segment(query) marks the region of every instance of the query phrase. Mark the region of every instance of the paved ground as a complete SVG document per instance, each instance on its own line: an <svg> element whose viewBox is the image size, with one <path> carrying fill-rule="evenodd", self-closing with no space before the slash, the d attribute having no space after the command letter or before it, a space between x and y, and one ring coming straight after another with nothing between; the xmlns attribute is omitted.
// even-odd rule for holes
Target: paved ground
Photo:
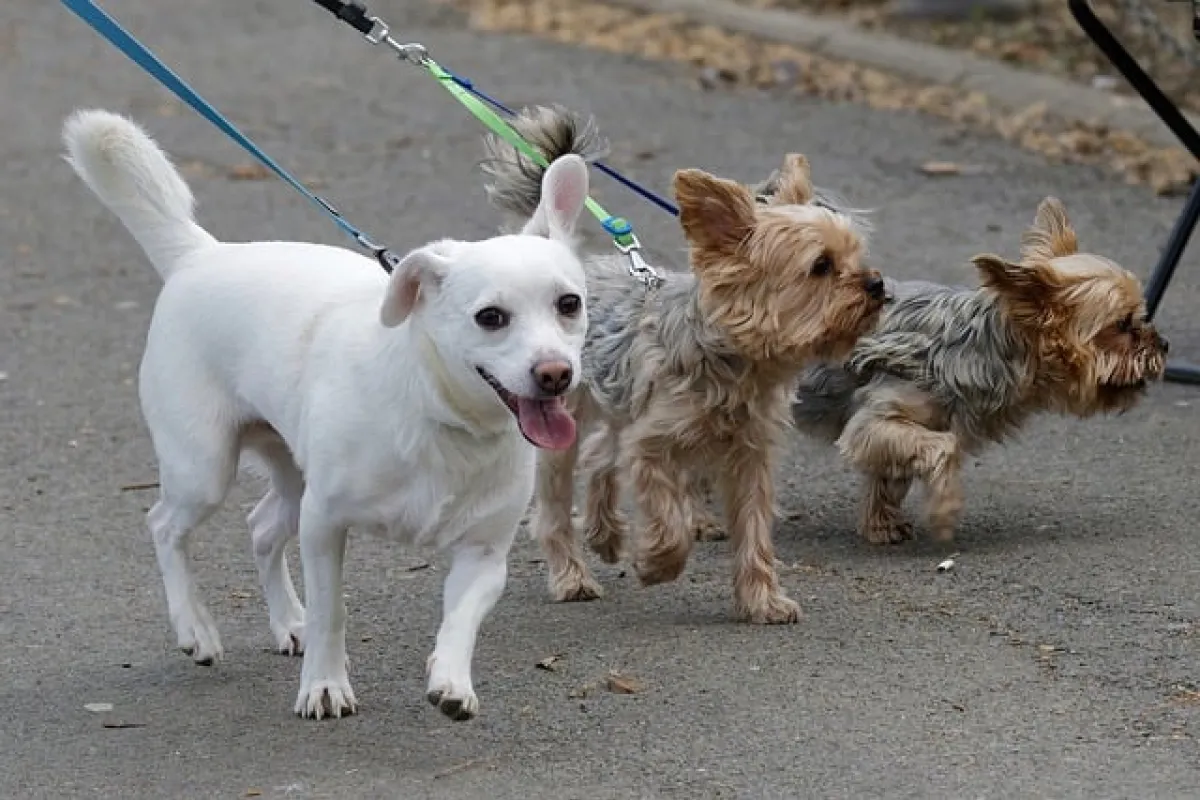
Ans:
<svg viewBox="0 0 1200 800"><path fill-rule="evenodd" d="M362 715L318 724L291 716L300 662L272 655L242 517L253 494L244 488L195 546L203 586L224 633L228 661L205 670L174 650L152 550L141 522L152 493L120 489L155 477L132 382L157 281L130 239L57 158L60 119L78 104L95 104L137 114L189 170L210 229L225 238L313 238L341 244L340 234L280 182L228 180L243 154L52 2L0 10L0 93L7 107L0 142L0 415L4 557L0 561L0 797L178 797L713 798L1178 798L1194 796L1199 778L1196 731L1199 546L1195 541L1198 389L1164 385L1137 411L1107 422L1042 421L1016 446L988 454L968 476L969 503L954 573L936 575L937 551L920 545L880 552L855 541L852 478L824 451L797 441L778 544L788 589L805 604L799 627L764 629L730 623L727 547L703 544L680 583L645 591L613 569L599 570L610 598L592 605L548 605L536 549L526 541L514 552L511 587L484 631L477 658L482 718L453 725L424 703L422 666L435 628L441 563L413 571L420 558L364 536L352 540L348 571L353 673ZM1009 253L1040 196L1057 192L1072 210L1085 242L1145 274L1177 206L1083 169L1053 168L997 142L959 139L930 119L753 94L698 93L685 74L533 41L470 34L453 14L394 0L375 5L449 64L516 103L559 100L596 111L618 147L613 160L659 188L677 166L701 165L733 177L758 178L790 148L808 153L822 182L879 209L875 255L893 273L967 280L966 258L984 248ZM355 222L400 248L443 234L486 236L496 223L477 186L478 128L428 80L391 62L307 3L114 0L105 4L282 161L319 183ZM1192 255L1162 315L1176 352L1200 357L1200 323L1188 314L1200 290ZM600 196L639 222L644 237L677 263L681 243L670 219L605 183ZM569 696L612 668L645 681L642 694ZM915 166L932 158L984 164L991 173L939 180L920 176ZM557 673L533 666L549 654L562 654ZM88 712L88 703L112 703L111 713Z"/></svg>

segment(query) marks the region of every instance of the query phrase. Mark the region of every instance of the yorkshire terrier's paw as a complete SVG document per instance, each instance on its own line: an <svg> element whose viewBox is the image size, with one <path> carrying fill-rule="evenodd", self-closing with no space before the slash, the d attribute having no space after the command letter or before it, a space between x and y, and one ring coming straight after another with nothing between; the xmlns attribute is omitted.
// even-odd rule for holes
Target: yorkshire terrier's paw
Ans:
<svg viewBox="0 0 1200 800"><path fill-rule="evenodd" d="M862 537L870 544L878 545L899 544L914 538L914 532L912 524L906 520L894 518L872 520L862 530Z"/></svg>
<svg viewBox="0 0 1200 800"><path fill-rule="evenodd" d="M635 571L642 586L648 586L672 582L682 574L687 561L686 552L681 554L671 552L661 554L643 555L638 558L634 565Z"/></svg>
<svg viewBox="0 0 1200 800"><path fill-rule="evenodd" d="M552 602L585 602L598 599L603 596L603 589L583 564L570 566L560 574L551 574L549 582L549 588Z"/></svg>
<svg viewBox="0 0 1200 800"><path fill-rule="evenodd" d="M781 624L793 624L799 622L801 613L799 604L785 595L781 591L777 591L772 594L766 596L760 601L755 601L753 605L743 602L742 614L750 624L768 625Z"/></svg>

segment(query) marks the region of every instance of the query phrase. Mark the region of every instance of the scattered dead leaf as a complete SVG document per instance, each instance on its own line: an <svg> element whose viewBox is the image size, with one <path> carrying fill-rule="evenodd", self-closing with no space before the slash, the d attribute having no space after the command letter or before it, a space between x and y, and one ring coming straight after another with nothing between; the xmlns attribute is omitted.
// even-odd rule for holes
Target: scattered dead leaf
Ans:
<svg viewBox="0 0 1200 800"><path fill-rule="evenodd" d="M264 793L259 789L253 789L247 789L244 794L245 797L255 797L260 796Z"/></svg>
<svg viewBox="0 0 1200 800"><path fill-rule="evenodd" d="M617 694L635 694L644 691L644 684L637 679L632 677L623 675L615 671L611 671L606 677L605 682L605 688L610 692Z"/></svg>
<svg viewBox="0 0 1200 800"><path fill-rule="evenodd" d="M146 727L146 723L130 722L104 722L101 727L108 729L129 729Z"/></svg>
<svg viewBox="0 0 1200 800"><path fill-rule="evenodd" d="M1175 689L1175 694L1170 698L1174 702L1187 705L1200 705L1200 691L1190 688L1178 685Z"/></svg>
<svg viewBox="0 0 1200 800"><path fill-rule="evenodd" d="M246 181L263 180L270 177L272 173L269 169L262 165L258 164L240 164L234 166L227 171L226 175L230 180Z"/></svg>
<svg viewBox="0 0 1200 800"><path fill-rule="evenodd" d="M562 654L555 654L544 658L536 663L536 668L552 672L557 671L558 667L557 666L558 662L562 660L563 656Z"/></svg>
<svg viewBox="0 0 1200 800"><path fill-rule="evenodd" d="M427 561L421 561L406 568L406 572L414 572L423 570L431 567L431 563Z"/></svg>

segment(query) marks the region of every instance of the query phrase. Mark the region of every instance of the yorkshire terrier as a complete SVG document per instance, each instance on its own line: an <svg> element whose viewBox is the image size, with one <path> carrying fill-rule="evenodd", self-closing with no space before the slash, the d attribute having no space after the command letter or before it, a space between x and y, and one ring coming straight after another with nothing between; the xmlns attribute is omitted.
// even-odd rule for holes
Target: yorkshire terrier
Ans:
<svg viewBox="0 0 1200 800"><path fill-rule="evenodd" d="M775 513L774 468L791 427L789 407L797 378L805 365L845 357L861 334L873 327L886 298L881 274L864 267L865 240L854 218L815 201L808 160L792 153L776 177L772 204L758 203L751 188L693 168L676 171L672 184L690 254L691 272L666 272L662 285L649 289L629 274L624 256L594 256L587 259L589 328L584 347L582 384L570 399L584 444L552 454L540 452L532 531L547 555L551 596L557 601L593 600L603 592L584 561L571 521L576 467L586 476L585 530L590 547L608 564L619 561L628 527L618 507L623 476L630 477L641 521L632 564L643 586L673 581L682 573L691 550L697 520L704 517L702 491L709 478L720 493L734 553L734 592L737 615L756 623L785 623L797 621L800 608L781 588L774 564L772 530ZM550 162L570 152L592 161L607 150L590 120L580 121L561 108L536 108L513 120L514 128ZM538 205L542 169L498 137L488 137L488 197L498 207L526 219Z"/></svg>
<svg viewBox="0 0 1200 800"><path fill-rule="evenodd" d="M1035 413L1052 412L1083 417L1129 410L1164 369L1168 343L1146 319L1141 286L1133 275L1105 257L1079 252L1077 238L1061 202L1048 197L1039 204L1033 224L1024 234L1018 263L993 255L978 255L972 260L982 282L977 290L914 282L887 282L894 299L881 316L878 329L863 337L843 364L813 366L803 373L792 409L797 428L835 443L844 458L865 475L860 534L874 544L897 543L914 537L912 527L902 516L901 505L914 479L927 489L928 523L935 540L951 541L964 505L960 474L963 457L1012 437Z"/></svg>

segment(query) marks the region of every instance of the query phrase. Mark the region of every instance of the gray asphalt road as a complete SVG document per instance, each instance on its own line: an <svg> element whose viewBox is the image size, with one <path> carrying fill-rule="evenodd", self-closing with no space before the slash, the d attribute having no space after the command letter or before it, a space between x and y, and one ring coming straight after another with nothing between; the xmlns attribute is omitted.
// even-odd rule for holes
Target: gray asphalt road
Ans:
<svg viewBox="0 0 1200 800"><path fill-rule="evenodd" d="M798 440L787 474L786 520L776 536L786 585L806 610L800 626L766 629L731 623L726 545L702 544L680 583L643 590L613 567L598 569L610 596L592 605L549 605L536 549L524 539L515 552L509 590L484 630L476 658L482 717L468 724L451 724L423 702L423 665L436 626L442 565L362 535L351 540L348 570L352 670L362 715L320 724L292 717L300 661L273 655L243 520L255 487L242 487L194 546L201 582L229 652L225 664L202 669L174 650L154 557L141 518L153 494L121 487L155 479L153 456L137 410L133 379L158 282L133 242L57 158L60 119L79 104L135 113L187 169L208 227L223 238L309 238L342 245L341 234L278 180L232 181L226 174L248 157L53 2L0 8L0 301L0 432L5 456L0 464L0 797L266 798L1180 798L1197 796L1198 568L1196 478L1200 389L1163 385L1137 410L1117 420L1040 420L1017 445L987 454L968 474L969 501L952 574L935 574L942 553L921 543L880 552L854 539L854 479L825 451ZM931 119L754 93L699 93L686 73L531 40L469 33L458 16L415 1L374 2L379 11L445 62L515 104L556 100L596 112L616 146L613 161L657 188L680 166L702 166L735 178L759 178L791 148L810 155L819 181L878 211L874 255L893 274L969 281L966 258L983 249L1011 253L1039 198L1053 192L1067 202L1086 244L1146 273L1178 205L1084 169L1053 167L1001 143L960 136ZM107 6L284 163L315 183L356 223L401 249L444 234L486 236L498 222L477 188L478 127L424 76L397 65L306 2L109 0ZM1176 352L1200 359L1197 258L1190 255L1161 317ZM679 263L681 240L671 219L599 177L600 199L636 221L664 262ZM984 165L984 174L931 180L915 168L932 157ZM630 696L591 689L612 668L640 679L646 690ZM562 655L554 673L534 666L550 654Z"/></svg>

